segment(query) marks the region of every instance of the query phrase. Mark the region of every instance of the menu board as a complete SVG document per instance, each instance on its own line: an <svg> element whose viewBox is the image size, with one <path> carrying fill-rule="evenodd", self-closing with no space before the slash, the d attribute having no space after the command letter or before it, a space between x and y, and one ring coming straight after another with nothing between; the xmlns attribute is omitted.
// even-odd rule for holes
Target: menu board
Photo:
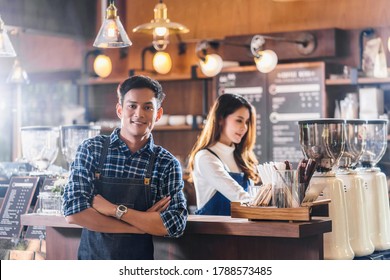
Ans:
<svg viewBox="0 0 390 280"><path fill-rule="evenodd" d="M45 239L46 233L46 227L44 226L28 226L24 237L27 239ZM39 203L37 203L34 208L34 213L38 213L37 212L39 208Z"/></svg>
<svg viewBox="0 0 390 280"><path fill-rule="evenodd" d="M46 227L44 226L28 226L26 231L25 238L28 239L44 239L46 235ZM46 179L45 177L42 185L41 190L49 189L53 189L54 188L54 184L56 180L55 178L51 178L47 177ZM38 213L36 212L38 211L40 206L38 201L35 205L34 209L34 213Z"/></svg>
<svg viewBox="0 0 390 280"><path fill-rule="evenodd" d="M246 98L256 109L256 142L254 152L259 162L264 162L268 160L267 133L267 122L266 118L267 106L265 90L266 76L258 71L248 71L246 72L240 72L222 73L217 78L217 90L218 96L227 93L232 93L240 95Z"/></svg>
<svg viewBox="0 0 390 280"><path fill-rule="evenodd" d="M298 163L303 157L303 155L299 141L299 132L298 121L300 120L321 118L324 114L323 106L325 96L324 92L325 82L324 72L325 65L321 62L314 62L312 63L301 63L278 65L274 71L270 72L267 76L268 91L269 127L269 140L271 156L272 160L276 162L283 162L287 160L293 163Z"/></svg>
<svg viewBox="0 0 390 280"><path fill-rule="evenodd" d="M19 238L22 231L22 226L20 222L20 216L27 213L33 198L39 179L38 177L12 177L11 181L5 196L0 212L0 238Z"/></svg>

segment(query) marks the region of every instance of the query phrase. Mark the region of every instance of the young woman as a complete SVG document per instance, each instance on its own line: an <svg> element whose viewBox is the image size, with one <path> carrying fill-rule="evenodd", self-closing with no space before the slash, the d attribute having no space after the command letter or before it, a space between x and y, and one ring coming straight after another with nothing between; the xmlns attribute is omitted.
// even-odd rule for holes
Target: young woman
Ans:
<svg viewBox="0 0 390 280"><path fill-rule="evenodd" d="M256 116L254 107L244 98L235 94L223 94L217 100L209 113L206 124L202 132L192 150L189 159L189 169L191 172L191 178L195 187L197 203L197 209L196 214L209 215L230 215L230 201L246 201L250 199L247 189L250 181L258 182L259 178L256 167L257 161L253 152L253 148L256 140Z"/></svg>

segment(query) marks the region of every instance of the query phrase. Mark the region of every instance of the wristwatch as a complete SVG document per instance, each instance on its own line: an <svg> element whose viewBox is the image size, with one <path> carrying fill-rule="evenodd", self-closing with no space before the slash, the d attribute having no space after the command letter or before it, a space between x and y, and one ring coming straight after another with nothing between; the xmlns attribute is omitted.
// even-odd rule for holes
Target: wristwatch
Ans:
<svg viewBox="0 0 390 280"><path fill-rule="evenodd" d="M115 216L119 221L126 212L127 214L128 209L127 207L123 205L118 205L120 206L117 206L115 214Z"/></svg>

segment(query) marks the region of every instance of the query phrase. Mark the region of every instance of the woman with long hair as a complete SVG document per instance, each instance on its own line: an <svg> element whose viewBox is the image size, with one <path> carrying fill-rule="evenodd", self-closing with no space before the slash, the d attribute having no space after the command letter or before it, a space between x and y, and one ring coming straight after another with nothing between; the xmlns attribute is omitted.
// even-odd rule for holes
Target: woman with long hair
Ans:
<svg viewBox="0 0 390 280"><path fill-rule="evenodd" d="M239 95L233 94L222 94L216 101L209 112L205 126L201 133L190 154L189 161L189 169L196 193L197 207L196 214L211 215L230 215L230 201L248 201L250 197L247 191L250 181L256 183L260 180L256 167L258 163L253 151L256 140L256 116L255 109L246 99Z"/></svg>

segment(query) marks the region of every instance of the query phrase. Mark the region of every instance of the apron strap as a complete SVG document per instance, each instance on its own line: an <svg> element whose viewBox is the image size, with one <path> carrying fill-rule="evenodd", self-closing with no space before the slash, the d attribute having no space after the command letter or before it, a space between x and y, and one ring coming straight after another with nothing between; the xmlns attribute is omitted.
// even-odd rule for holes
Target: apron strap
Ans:
<svg viewBox="0 0 390 280"><path fill-rule="evenodd" d="M222 161L217 154L210 149L208 148L205 149L207 150L214 155L222 162Z"/></svg>
<svg viewBox="0 0 390 280"><path fill-rule="evenodd" d="M150 185L150 181L152 176L153 169L156 156L156 155L153 151L151 157L151 158L148 166L144 180L144 184L146 185Z"/></svg>
<svg viewBox="0 0 390 280"><path fill-rule="evenodd" d="M211 150L212 149L206 148L207 152L208 151L219 159L223 165L225 170L227 171L228 170L225 164L216 153Z"/></svg>
<svg viewBox="0 0 390 280"><path fill-rule="evenodd" d="M103 144L103 148L102 153L100 157L99 164L97 170L95 172L95 177L96 179L100 179L101 171L103 168L104 163L108 152L108 148L110 143L110 137L107 137L104 142Z"/></svg>

